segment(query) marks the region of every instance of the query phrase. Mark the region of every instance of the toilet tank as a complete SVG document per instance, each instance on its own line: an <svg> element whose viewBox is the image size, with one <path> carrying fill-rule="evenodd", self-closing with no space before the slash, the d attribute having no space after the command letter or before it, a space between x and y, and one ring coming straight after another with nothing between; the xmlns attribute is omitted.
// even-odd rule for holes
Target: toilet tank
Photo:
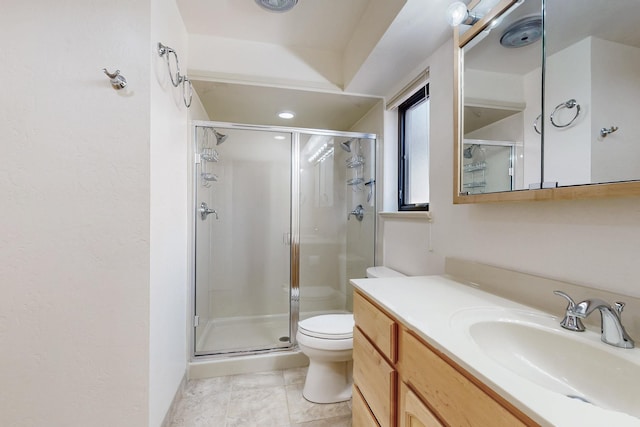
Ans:
<svg viewBox="0 0 640 427"><path fill-rule="evenodd" d="M381 278L398 277L402 277L407 276L395 270L382 266L376 266L372 267L368 267L366 270L367 278Z"/></svg>

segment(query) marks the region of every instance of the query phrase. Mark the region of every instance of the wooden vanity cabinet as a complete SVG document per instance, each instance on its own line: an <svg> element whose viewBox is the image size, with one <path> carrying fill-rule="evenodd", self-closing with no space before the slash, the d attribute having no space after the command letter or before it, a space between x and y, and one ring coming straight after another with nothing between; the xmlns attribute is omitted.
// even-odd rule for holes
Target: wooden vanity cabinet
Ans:
<svg viewBox="0 0 640 427"><path fill-rule="evenodd" d="M362 405L353 405L353 427L372 427L377 425L381 427L396 427L396 407L397 373L394 365L397 353L397 326L394 320L357 292L354 297L354 317L356 321L353 338L353 366L354 394L358 398L363 397L364 405L373 414L376 424L362 424L367 418Z"/></svg>
<svg viewBox="0 0 640 427"><path fill-rule="evenodd" d="M354 299L354 377L353 427L441 427L445 426L500 427L539 426L536 423L492 390L423 340L378 306L356 291Z"/></svg>
<svg viewBox="0 0 640 427"><path fill-rule="evenodd" d="M403 381L412 388L419 397L448 425L465 426L498 427L536 426L538 425L503 399L489 388L409 331L403 328L400 337L400 355L398 366Z"/></svg>
<svg viewBox="0 0 640 427"><path fill-rule="evenodd" d="M437 417L420 399L413 391L411 391L405 383L401 382L400 387L399 426L402 427L444 427L444 426Z"/></svg>
<svg viewBox="0 0 640 427"><path fill-rule="evenodd" d="M379 425L376 419L358 388L359 387L354 386L352 397L352 427L374 427Z"/></svg>

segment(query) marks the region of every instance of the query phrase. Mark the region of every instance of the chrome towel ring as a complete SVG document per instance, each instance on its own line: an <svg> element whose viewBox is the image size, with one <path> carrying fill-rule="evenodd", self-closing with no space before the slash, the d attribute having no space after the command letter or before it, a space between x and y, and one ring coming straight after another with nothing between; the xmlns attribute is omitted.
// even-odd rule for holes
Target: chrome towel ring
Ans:
<svg viewBox="0 0 640 427"><path fill-rule="evenodd" d="M536 133L540 135L541 135L541 131L538 128L538 124L541 118L542 118L542 114L541 114L539 115L538 115L536 119L535 119L533 123L533 127Z"/></svg>
<svg viewBox="0 0 640 427"><path fill-rule="evenodd" d="M187 108L190 107L192 100L193 88L191 80L187 76L180 73L180 69L178 56L174 49L159 42L158 41L157 50L160 57L165 57L171 82L174 87L178 87L182 83L182 94L184 103ZM172 68L170 56L173 55L175 66L175 79ZM187 94L188 96L188 102L187 99Z"/></svg>
<svg viewBox="0 0 640 427"><path fill-rule="evenodd" d="M564 128L569 126L578 118L580 114L581 108L575 99L569 99L568 101L558 104L555 108L553 112L550 117L550 120L553 125L558 128ZM571 109L575 108L575 114L573 118L569 122L565 124L558 124L554 118L556 113L563 108Z"/></svg>

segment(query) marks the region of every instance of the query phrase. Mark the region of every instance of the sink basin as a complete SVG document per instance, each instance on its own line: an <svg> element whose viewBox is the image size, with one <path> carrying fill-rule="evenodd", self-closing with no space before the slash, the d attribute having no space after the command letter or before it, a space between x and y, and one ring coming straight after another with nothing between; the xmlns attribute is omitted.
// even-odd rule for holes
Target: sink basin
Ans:
<svg viewBox="0 0 640 427"><path fill-rule="evenodd" d="M601 343L599 334L589 331L580 333L567 331L557 326L558 319L515 311L490 311L481 314L470 312L463 316L464 322L455 322L458 326L462 325L466 333L482 353L502 367L533 383L569 398L581 400L605 409L619 411L640 419L640 376L639 349L620 349Z"/></svg>

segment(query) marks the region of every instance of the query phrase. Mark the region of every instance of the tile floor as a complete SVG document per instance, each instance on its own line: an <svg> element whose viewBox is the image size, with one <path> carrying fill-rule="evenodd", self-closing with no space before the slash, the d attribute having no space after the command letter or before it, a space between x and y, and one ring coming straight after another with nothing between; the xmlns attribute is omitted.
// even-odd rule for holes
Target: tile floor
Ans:
<svg viewBox="0 0 640 427"><path fill-rule="evenodd" d="M305 400L301 394L307 367L291 369L194 380L188 382L182 399L178 403L175 414L170 427L345 427L351 427L351 401L333 404L314 404Z"/></svg>

